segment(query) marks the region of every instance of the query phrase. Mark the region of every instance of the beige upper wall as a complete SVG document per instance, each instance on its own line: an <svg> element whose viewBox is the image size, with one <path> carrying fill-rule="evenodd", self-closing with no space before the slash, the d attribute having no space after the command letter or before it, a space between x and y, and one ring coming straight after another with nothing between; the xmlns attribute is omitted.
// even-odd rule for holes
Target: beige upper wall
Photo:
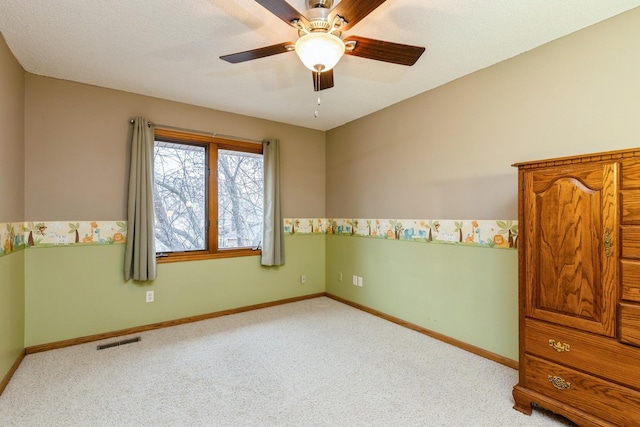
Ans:
<svg viewBox="0 0 640 427"><path fill-rule="evenodd" d="M640 145L640 8L638 8L373 114L330 131L327 136L327 217L354 217L460 219L515 219L517 215L517 191L516 170L509 165L522 161L633 147ZM428 52L421 60L429 60Z"/></svg>
<svg viewBox="0 0 640 427"><path fill-rule="evenodd" d="M0 33L0 222L24 222L24 71L11 52ZM24 251L19 251L0 257L0 379L4 378L24 350L25 308ZM0 245L8 243L5 239Z"/></svg>
<svg viewBox="0 0 640 427"><path fill-rule="evenodd" d="M129 118L140 115L156 123L259 140L266 138L278 138L281 142L281 172L284 215L294 217L324 217L325 179L325 133L317 131L114 90L34 75L26 73L26 191L26 220L117 220L126 218L126 200L128 165L128 147L130 135Z"/></svg>
<svg viewBox="0 0 640 427"><path fill-rule="evenodd" d="M24 220L24 86L24 71L11 52L0 33L0 196L0 222L19 222Z"/></svg>

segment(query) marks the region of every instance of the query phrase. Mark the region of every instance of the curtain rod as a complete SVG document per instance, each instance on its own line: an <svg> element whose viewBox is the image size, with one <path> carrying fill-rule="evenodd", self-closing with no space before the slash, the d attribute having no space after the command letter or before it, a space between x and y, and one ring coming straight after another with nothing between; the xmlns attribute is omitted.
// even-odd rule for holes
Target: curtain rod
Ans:
<svg viewBox="0 0 640 427"><path fill-rule="evenodd" d="M211 136L216 137L239 140L250 142L258 143L262 143L264 141L259 140L241 137L204 131L185 128L167 125L152 123L154 122L149 122L149 125L152 125L156 127L167 129L187 132L192 133L197 133ZM134 119L130 119L129 123L134 125Z"/></svg>

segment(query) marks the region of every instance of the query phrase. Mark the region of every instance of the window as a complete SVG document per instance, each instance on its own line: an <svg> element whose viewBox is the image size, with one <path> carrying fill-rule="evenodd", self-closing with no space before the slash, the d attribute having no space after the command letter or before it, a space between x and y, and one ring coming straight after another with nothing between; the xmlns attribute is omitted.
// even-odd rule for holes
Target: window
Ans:
<svg viewBox="0 0 640 427"><path fill-rule="evenodd" d="M262 145L195 134L156 128L154 150L154 199L156 251L162 260L171 261L252 255L258 255L262 238L263 222L263 168Z"/></svg>

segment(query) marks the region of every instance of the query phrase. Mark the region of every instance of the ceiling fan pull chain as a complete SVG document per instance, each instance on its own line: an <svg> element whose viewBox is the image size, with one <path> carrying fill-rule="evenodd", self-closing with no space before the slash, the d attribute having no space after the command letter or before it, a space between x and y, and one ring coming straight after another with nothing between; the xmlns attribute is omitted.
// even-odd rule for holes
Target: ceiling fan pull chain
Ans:
<svg viewBox="0 0 640 427"><path fill-rule="evenodd" d="M317 99L317 104L316 108L314 112L314 117L317 118L318 118L319 114L319 108L321 104L321 98L319 95Z"/></svg>
<svg viewBox="0 0 640 427"><path fill-rule="evenodd" d="M319 114L319 107L321 103L321 99L320 96L318 96L317 101L317 106L314 112L314 117L317 118L318 118ZM321 71L317 71L315 74L316 82L316 87L319 88L320 88Z"/></svg>

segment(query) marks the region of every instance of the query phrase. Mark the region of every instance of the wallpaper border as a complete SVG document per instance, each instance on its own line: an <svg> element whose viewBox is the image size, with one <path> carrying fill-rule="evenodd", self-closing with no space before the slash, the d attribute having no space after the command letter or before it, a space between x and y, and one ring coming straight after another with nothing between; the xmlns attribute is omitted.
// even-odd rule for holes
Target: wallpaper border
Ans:
<svg viewBox="0 0 640 427"><path fill-rule="evenodd" d="M284 220L284 230L286 234L293 235L325 234L429 243L451 244L500 249L518 249L518 224L516 220L440 220L418 219L343 219L291 218Z"/></svg>
<svg viewBox="0 0 640 427"><path fill-rule="evenodd" d="M121 244L126 242L127 225L125 221L31 221L22 223L0 223L0 257L27 248L59 247L116 244Z"/></svg>
<svg viewBox="0 0 640 427"><path fill-rule="evenodd" d="M335 235L430 243L452 244L499 249L516 249L518 245L518 223L513 220L437 220L415 219L368 219L302 218L287 218L283 220L284 233L288 235ZM22 223L0 223L0 257L27 248L43 248L119 244L125 244L127 237L127 221L29 221Z"/></svg>

